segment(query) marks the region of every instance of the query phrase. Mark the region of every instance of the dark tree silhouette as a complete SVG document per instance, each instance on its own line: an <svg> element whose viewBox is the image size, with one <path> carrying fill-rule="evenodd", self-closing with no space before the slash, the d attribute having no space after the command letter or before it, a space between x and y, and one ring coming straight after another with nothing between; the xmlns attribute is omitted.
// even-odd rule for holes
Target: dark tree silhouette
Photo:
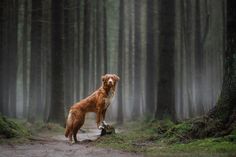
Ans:
<svg viewBox="0 0 236 157"><path fill-rule="evenodd" d="M63 61L62 57L63 51L62 47L63 41L62 37L63 17L62 11L63 9L63 1L61 0L60 1L56 0L52 0L52 39L51 37L52 43L52 67L51 94L51 105L49 117L49 121L54 122L60 123L60 124L64 125L65 118L64 113L65 112L64 107L64 97L63 76Z"/></svg>
<svg viewBox="0 0 236 157"><path fill-rule="evenodd" d="M121 79L122 79L122 62L124 50L124 28L123 30L124 24L122 19L124 16L124 0L120 0L120 8L119 13L120 11L119 18L119 44L118 59L118 63L120 66L118 68L118 74ZM118 103L117 118L117 122L119 123L123 123L123 99L122 84L123 83L119 82L118 87Z"/></svg>
<svg viewBox="0 0 236 157"><path fill-rule="evenodd" d="M32 1L32 7L31 26L31 46L32 54L31 52L30 79L30 87L29 104L28 121L30 122L34 122L36 117L36 112L38 108L37 107L41 105L41 37L42 31L41 33L42 26L40 20L42 20L42 1L40 0L34 0L36 1Z"/></svg>
<svg viewBox="0 0 236 157"><path fill-rule="evenodd" d="M161 22L159 24L160 33L159 36L159 62L158 66L159 70L158 87L157 98L157 104L155 116L156 118L161 119L168 117L169 117L173 120L175 120L176 119L175 114L175 86L174 81L175 77L174 73L174 66L175 62L174 58L175 54L175 39L174 41L175 35L175 0L169 0L168 2L163 0L160 0L159 5L159 18Z"/></svg>

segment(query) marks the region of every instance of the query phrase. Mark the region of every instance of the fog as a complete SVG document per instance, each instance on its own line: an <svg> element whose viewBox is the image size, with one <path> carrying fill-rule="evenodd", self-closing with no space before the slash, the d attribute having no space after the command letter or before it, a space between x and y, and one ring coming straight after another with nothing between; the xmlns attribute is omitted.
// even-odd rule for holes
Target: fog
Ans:
<svg viewBox="0 0 236 157"><path fill-rule="evenodd" d="M70 106L89 95L101 85L101 76L107 73L114 73L120 77L115 96L107 112L107 119L114 121L132 120L142 117L151 117L155 118L172 116L179 120L202 115L211 109L216 103L221 90L223 71L223 53L225 49L225 27L224 23L225 17L225 3L220 0L208 1L191 0L187 1L171 1L165 2L152 0L148 1L142 0L119 0L98 1L86 0L69 0L65 3L57 2L62 5L56 5L50 1L22 0L16 5L4 1L1 5L13 8L9 10L5 7L1 8L1 32L0 85L0 112L4 115L12 117L49 121L54 114L59 113L58 117L65 118ZM160 98L160 94L167 100L173 100L165 103Z"/></svg>

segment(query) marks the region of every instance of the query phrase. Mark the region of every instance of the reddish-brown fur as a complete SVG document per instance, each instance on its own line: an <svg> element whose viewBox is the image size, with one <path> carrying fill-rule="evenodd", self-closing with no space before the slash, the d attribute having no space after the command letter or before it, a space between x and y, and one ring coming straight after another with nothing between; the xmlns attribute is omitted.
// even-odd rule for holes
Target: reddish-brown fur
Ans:
<svg viewBox="0 0 236 157"><path fill-rule="evenodd" d="M85 99L83 99L79 102L74 104L70 109L67 120L66 125L65 137L69 137L69 141L72 142L72 135L76 143L77 141L76 135L78 131L82 126L83 125L85 120L85 116L87 112L95 112L96 114L96 120L97 126L99 129L100 122L104 120L105 120L105 116L106 112L107 109L110 104L110 100L114 94L116 86L116 84L119 79L118 75L112 74L107 74L103 76L102 77L102 86Z"/></svg>

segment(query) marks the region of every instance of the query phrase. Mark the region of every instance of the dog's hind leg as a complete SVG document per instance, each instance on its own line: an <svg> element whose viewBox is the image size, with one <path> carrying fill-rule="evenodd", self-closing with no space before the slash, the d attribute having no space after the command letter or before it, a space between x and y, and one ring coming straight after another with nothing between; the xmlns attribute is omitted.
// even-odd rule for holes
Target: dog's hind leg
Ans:
<svg viewBox="0 0 236 157"><path fill-rule="evenodd" d="M82 126L84 123L85 119L85 115L80 115L74 126L77 126L73 128L73 138L76 144L78 142L77 137L78 136L76 136L78 131Z"/></svg>
<svg viewBox="0 0 236 157"><path fill-rule="evenodd" d="M72 145L72 141L73 129L74 116L72 111L71 110L68 116L66 124L65 137L68 137L69 139L69 141Z"/></svg>
<svg viewBox="0 0 236 157"><path fill-rule="evenodd" d="M69 141L72 145L72 137L73 133L71 131L68 136L69 137Z"/></svg>

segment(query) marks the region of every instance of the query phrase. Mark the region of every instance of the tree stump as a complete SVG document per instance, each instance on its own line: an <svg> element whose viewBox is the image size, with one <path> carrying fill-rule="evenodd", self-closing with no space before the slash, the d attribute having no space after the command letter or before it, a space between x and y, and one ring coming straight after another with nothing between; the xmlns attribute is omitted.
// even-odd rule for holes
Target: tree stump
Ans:
<svg viewBox="0 0 236 157"><path fill-rule="evenodd" d="M115 129L112 125L106 124L105 126L104 122L102 126L103 126L103 127L101 131L100 137L101 136L102 136L110 134L114 134L115 133Z"/></svg>

